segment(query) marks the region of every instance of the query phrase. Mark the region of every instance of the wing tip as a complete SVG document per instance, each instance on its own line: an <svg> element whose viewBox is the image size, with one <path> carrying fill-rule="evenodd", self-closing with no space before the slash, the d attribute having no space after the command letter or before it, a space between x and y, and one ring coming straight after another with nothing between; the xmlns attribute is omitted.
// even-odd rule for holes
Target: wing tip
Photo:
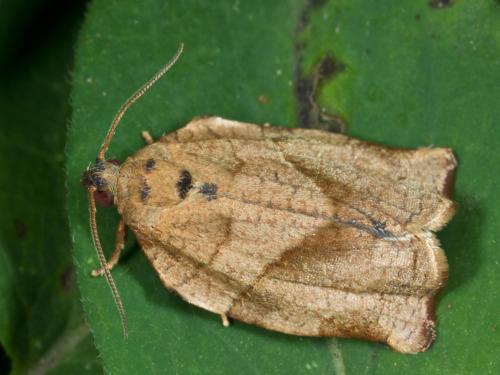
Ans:
<svg viewBox="0 0 500 375"><path fill-rule="evenodd" d="M434 342L437 336L436 333L436 316L435 312L436 296L432 295L423 299L419 302L423 308L423 319L419 319L415 321L413 326L408 334L408 329L393 329L385 342L393 349L399 352L407 354L416 354L428 350Z"/></svg>

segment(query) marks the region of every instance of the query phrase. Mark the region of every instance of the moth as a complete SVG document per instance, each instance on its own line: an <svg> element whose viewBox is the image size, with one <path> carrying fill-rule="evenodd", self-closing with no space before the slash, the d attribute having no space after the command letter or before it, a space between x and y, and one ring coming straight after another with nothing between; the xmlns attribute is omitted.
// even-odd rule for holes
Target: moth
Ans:
<svg viewBox="0 0 500 375"><path fill-rule="evenodd" d="M131 228L146 256L165 286L192 304L221 315L224 325L228 325L228 317L276 331L295 335L348 337L383 342L401 353L416 353L426 350L435 338L435 297L447 281L447 260L434 233L443 227L455 213L455 204L449 199L457 161L449 148L402 149L386 147L323 131L262 126L214 117L196 117L184 127L153 141L148 133L143 133L148 144L120 165L105 156L117 126L127 109L175 64L182 51L182 44L174 58L123 104L113 121L94 165L85 171L83 179L89 194L91 231L101 266L93 275L105 275L121 315L126 336L127 323L122 303L110 272L123 248L126 227ZM107 262L99 238L96 221L95 194L110 194L121 217L117 230L115 250Z"/></svg>

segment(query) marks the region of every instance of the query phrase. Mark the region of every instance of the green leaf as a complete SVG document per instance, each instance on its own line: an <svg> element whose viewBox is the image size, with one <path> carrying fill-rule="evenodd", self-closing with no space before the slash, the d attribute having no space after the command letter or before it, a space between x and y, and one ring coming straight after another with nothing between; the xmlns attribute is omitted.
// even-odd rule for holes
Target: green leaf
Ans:
<svg viewBox="0 0 500 375"><path fill-rule="evenodd" d="M17 1L2 5L4 11L9 8L12 13L2 13L2 26L0 30L0 124L0 171L0 312L0 341L11 360L12 374L26 374L99 373L100 366L91 336L84 322L77 289L74 281L68 220L65 211L65 197L64 148L67 124L70 115L68 70L73 60L73 42L83 10L81 4L61 8L57 13L43 4ZM17 22L7 22L8 16Z"/></svg>
<svg viewBox="0 0 500 375"><path fill-rule="evenodd" d="M363 1L285 1L169 2L148 0L140 3L122 0L119 4L101 1L92 4L78 45L73 95L74 113L67 151L68 205L84 308L107 371L114 374L171 372L197 374L248 373L280 374L374 373L495 373L500 371L500 336L498 330L500 267L495 242L499 219L500 203L496 196L499 137L494 134L495 118L499 118L500 34L498 2L456 1L446 8L433 8L427 2ZM79 183L81 173L94 160L111 120L122 102L172 56L180 41L186 43L186 51L172 71L128 112L117 131L108 156L122 160L144 146L139 133L146 129L155 137L183 126L192 117L211 113L236 120L294 126L299 109L306 119L322 121L321 110L347 121L349 135L395 146L410 147L435 145L453 147L460 161L455 195L460 207L456 219L439 235L450 262L450 281L438 304L438 339L428 352L413 356L398 354L382 345L353 340L300 338L271 332L237 322L227 329L221 328L219 317L189 305L165 289L139 250L131 240L126 254L113 272L130 322L129 340L123 340L118 315L105 280L91 278L88 273L98 266L89 231L86 193ZM98 216L100 234L109 255L118 218L116 211L100 209ZM318 62L329 56L330 72L318 69ZM318 102L316 108L305 103L312 98ZM263 94L269 99L267 105L258 99ZM310 89L313 82L319 83L315 91Z"/></svg>

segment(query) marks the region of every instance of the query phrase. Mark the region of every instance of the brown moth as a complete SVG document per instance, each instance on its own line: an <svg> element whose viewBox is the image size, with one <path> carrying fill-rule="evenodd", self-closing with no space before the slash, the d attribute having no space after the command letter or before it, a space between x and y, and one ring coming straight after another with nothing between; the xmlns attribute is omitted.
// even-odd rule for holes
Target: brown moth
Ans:
<svg viewBox="0 0 500 375"><path fill-rule="evenodd" d="M272 330L295 335L351 337L383 342L402 353L414 353L426 350L435 338L435 297L447 280L447 260L434 234L448 222L456 209L449 196L457 163L452 151L446 148L395 149L323 131L260 126L214 117L197 117L182 128L153 142L148 133L144 134L148 144L120 165L106 159L105 154L118 123L126 110L174 64L182 51L182 44L174 59L130 98L118 112L94 165L85 172L84 180L89 191L92 233L102 267L94 275L105 274L121 314L125 332L127 328L123 307L109 270L116 264L123 246L126 226L133 230L141 247L165 286L190 303L221 315L225 326L229 317ZM122 220L117 230L115 251L107 263L99 241L95 218L95 192L111 193Z"/></svg>

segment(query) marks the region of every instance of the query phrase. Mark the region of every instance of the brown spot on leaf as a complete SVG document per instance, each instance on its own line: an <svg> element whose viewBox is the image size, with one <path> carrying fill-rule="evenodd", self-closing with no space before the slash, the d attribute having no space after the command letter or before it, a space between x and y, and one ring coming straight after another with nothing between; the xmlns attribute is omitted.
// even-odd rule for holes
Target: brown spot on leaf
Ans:
<svg viewBox="0 0 500 375"><path fill-rule="evenodd" d="M323 84L337 73L344 69L344 65L335 60L332 56L326 55L318 63L311 74L297 77L296 88L296 95L299 104L298 115L299 125L302 127L312 127L326 130L326 129L338 132L343 132L346 123L337 116L326 113L325 108L320 108L316 102L319 93Z"/></svg>
<svg viewBox="0 0 500 375"><path fill-rule="evenodd" d="M23 221L19 219L16 219L15 222L15 228L16 236L21 239L25 238L27 234L28 229L26 223Z"/></svg>
<svg viewBox="0 0 500 375"><path fill-rule="evenodd" d="M326 4L327 0L309 0L305 2L305 3L299 18L298 30L296 31L302 31L305 26L309 23L310 15L312 11L321 7L325 4Z"/></svg>
<svg viewBox="0 0 500 375"><path fill-rule="evenodd" d="M304 28L308 24L312 11L320 7L327 2L324 0L311 0L306 2L301 14L295 33L295 57L296 61L295 70L295 94L298 104L298 122L300 127L322 129L342 133L345 129L345 122L339 116L327 113L325 108L320 108L316 102L319 93L323 84L330 79L336 74L344 69L344 65L329 54L323 56L310 74L304 74L302 67L302 51L305 45L300 40L299 35Z"/></svg>
<svg viewBox="0 0 500 375"><path fill-rule="evenodd" d="M331 55L326 55L318 63L311 74L297 77L296 86L296 95L299 104L298 115L299 125L302 127L311 127L323 130L327 130L340 133L344 131L345 127L345 121L338 116L327 113L325 109L318 106L316 102L319 93L324 83L336 74L344 69L344 65L337 61Z"/></svg>
<svg viewBox="0 0 500 375"><path fill-rule="evenodd" d="M74 284L74 268L70 265L60 276L60 284L62 288L65 292L70 292Z"/></svg>
<svg viewBox="0 0 500 375"><path fill-rule="evenodd" d="M429 3L430 6L435 9L442 9L451 6L454 2L454 0L430 0Z"/></svg>
<svg viewBox="0 0 500 375"><path fill-rule="evenodd" d="M257 99L259 103L264 104L269 104L269 98L266 94L263 94L259 95Z"/></svg>

